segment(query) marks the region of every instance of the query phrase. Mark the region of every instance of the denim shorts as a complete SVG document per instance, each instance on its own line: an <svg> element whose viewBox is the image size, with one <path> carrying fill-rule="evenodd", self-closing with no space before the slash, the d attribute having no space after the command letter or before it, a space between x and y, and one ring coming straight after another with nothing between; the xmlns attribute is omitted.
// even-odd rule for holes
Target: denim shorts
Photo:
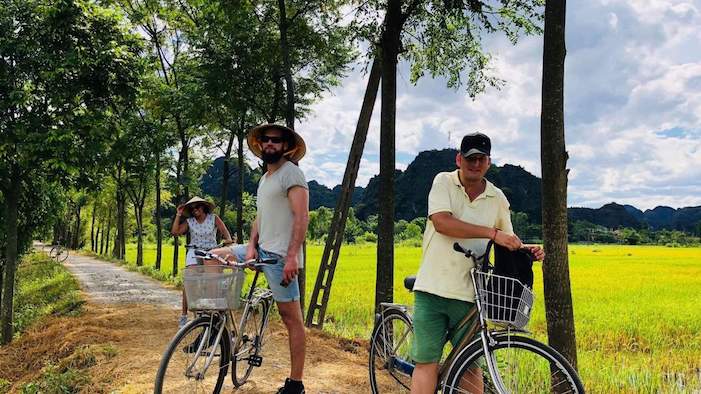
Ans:
<svg viewBox="0 0 701 394"><path fill-rule="evenodd" d="M274 253L258 248L259 257L263 259L277 259L277 263L264 265L262 269L273 295L273 299L277 302L287 302L298 301L300 298L300 294L297 276L285 288L281 284L283 277L283 271L285 263L284 257ZM232 253L238 261L243 261L246 255L247 245L234 245L230 247Z"/></svg>

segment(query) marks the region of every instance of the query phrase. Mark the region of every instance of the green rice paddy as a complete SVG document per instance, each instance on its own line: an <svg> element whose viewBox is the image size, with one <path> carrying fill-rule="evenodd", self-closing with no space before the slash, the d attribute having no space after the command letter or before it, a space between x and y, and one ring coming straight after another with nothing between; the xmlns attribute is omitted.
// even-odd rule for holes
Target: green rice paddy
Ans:
<svg viewBox="0 0 701 394"><path fill-rule="evenodd" d="M701 248L671 248L659 246L571 245L569 260L578 349L578 369L589 392L604 393L701 393ZM344 337L368 339L372 327L375 284L375 268L376 252L374 244L343 246L336 271L323 329ZM412 295L402 287L403 278L416 272L420 263L421 251L419 247L397 246L395 250L394 302L412 304ZM542 292L541 264L535 264L536 305L529 327L537 339L547 341ZM307 272L307 301L311 295L324 245L308 245ZM170 272L172 264L172 247L164 247L162 270ZM145 246L145 261L148 266L155 258L154 245ZM127 261L135 261L135 246L129 245L127 251Z"/></svg>

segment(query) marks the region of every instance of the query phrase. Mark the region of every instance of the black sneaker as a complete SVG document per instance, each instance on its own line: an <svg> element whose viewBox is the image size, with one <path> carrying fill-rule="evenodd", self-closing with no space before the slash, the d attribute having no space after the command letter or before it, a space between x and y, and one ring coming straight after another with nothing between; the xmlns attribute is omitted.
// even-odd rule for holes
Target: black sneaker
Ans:
<svg viewBox="0 0 701 394"><path fill-rule="evenodd" d="M305 394L305 390L302 381L297 381L287 378L284 385L278 389L277 394Z"/></svg>

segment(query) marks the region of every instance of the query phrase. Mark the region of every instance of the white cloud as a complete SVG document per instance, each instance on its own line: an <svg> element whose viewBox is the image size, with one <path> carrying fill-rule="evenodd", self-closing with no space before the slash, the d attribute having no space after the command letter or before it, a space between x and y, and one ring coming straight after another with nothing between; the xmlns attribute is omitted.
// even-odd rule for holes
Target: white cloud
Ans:
<svg viewBox="0 0 701 394"><path fill-rule="evenodd" d="M602 0L591 2L573 2L568 9L565 81L565 125L570 174L568 195L570 205L596 207L609 202L628 203L644 209L660 205L678 206L701 205L701 57L698 53L698 44L701 40L701 15L698 3L655 0L636 1L618 0ZM508 81L502 90L489 89L473 101L462 91L450 91L442 80L421 79L415 87L407 82L407 66L401 63L398 77L396 143L398 168L404 168L418 151L458 146L462 134L477 130L492 136L494 162L520 165L536 175L540 174L540 134L542 37L530 37L513 47L504 38L489 38L484 41L492 53L494 74ZM341 182L366 83L367 76L355 72L314 107L314 112L297 127L306 137L310 152L301 165L310 178L332 187ZM378 96L357 183L364 186L378 171L380 100Z"/></svg>

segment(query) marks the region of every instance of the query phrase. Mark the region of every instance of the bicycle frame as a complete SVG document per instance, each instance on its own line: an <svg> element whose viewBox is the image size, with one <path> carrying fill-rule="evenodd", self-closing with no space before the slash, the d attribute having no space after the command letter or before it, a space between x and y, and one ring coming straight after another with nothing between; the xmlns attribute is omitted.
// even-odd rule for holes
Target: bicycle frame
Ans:
<svg viewBox="0 0 701 394"><path fill-rule="evenodd" d="M201 341L200 342L191 363L186 369L186 376L195 378L196 379L201 379L206 373L214 358L215 352L210 352L205 363L204 367L201 372L193 376L191 372L205 347L205 343L208 343L211 335L210 328L212 326L215 316L223 315L223 323L221 324L216 336L214 343L219 343L223 336L223 332L228 320L226 314L219 314L217 311L209 315L210 319L210 324L206 329ZM230 312L228 312L229 316Z"/></svg>
<svg viewBox="0 0 701 394"><path fill-rule="evenodd" d="M443 362L439 365L438 379L438 383L443 382L448 373L462 354L472 347L477 343L481 343L485 355L492 355L490 350L496 343L495 336L514 333L528 333L524 330L510 328L504 329L489 329L486 321L483 316L482 311L483 307L481 302L480 297L475 297L475 308L472 308L468 314L460 320L453 332L458 332L468 326L466 333L458 344L451 351ZM380 312L376 315L376 324L381 324L385 317L390 311L395 310L400 311L412 321L411 316L408 312L408 307L402 304L388 303L382 303ZM496 377L495 382L497 390L502 393L508 392L501 378L494 357L485 357L488 371L492 377ZM472 268L470 272L470 277L474 288L477 288L475 277L476 268ZM469 256L476 262L475 256ZM475 336L479 331L479 337L475 338ZM477 319L474 318L476 313Z"/></svg>
<svg viewBox="0 0 701 394"><path fill-rule="evenodd" d="M210 319L210 325L206 330L202 340L199 345L192 362L186 369L186 375L198 379L202 376L193 376L191 372L201 354L212 333L209 332L215 318L222 320L214 342L219 343L223 338L224 329L228 328L231 333L232 338L238 338L239 332L243 331L246 315L251 306L260 301L262 297L255 297L256 285L261 271L255 268L255 274L250 288L246 297L240 320L238 325L232 324L235 320L232 310L228 310L224 312L214 311L203 311L199 313L202 315L209 315ZM196 257L206 260L216 260L224 266L234 266L243 267L252 266L256 267L263 263L254 263L250 261L233 264L218 256L207 252L200 251L202 255ZM204 376L213 361L215 353L213 352L208 355L203 370L197 374ZM266 312L264 317L263 328L267 327L270 313L270 309L266 307ZM229 346L231 352L235 351L232 346ZM232 355L230 352L229 357L229 363ZM213 268L218 265L212 265ZM230 340L229 337L224 340Z"/></svg>

